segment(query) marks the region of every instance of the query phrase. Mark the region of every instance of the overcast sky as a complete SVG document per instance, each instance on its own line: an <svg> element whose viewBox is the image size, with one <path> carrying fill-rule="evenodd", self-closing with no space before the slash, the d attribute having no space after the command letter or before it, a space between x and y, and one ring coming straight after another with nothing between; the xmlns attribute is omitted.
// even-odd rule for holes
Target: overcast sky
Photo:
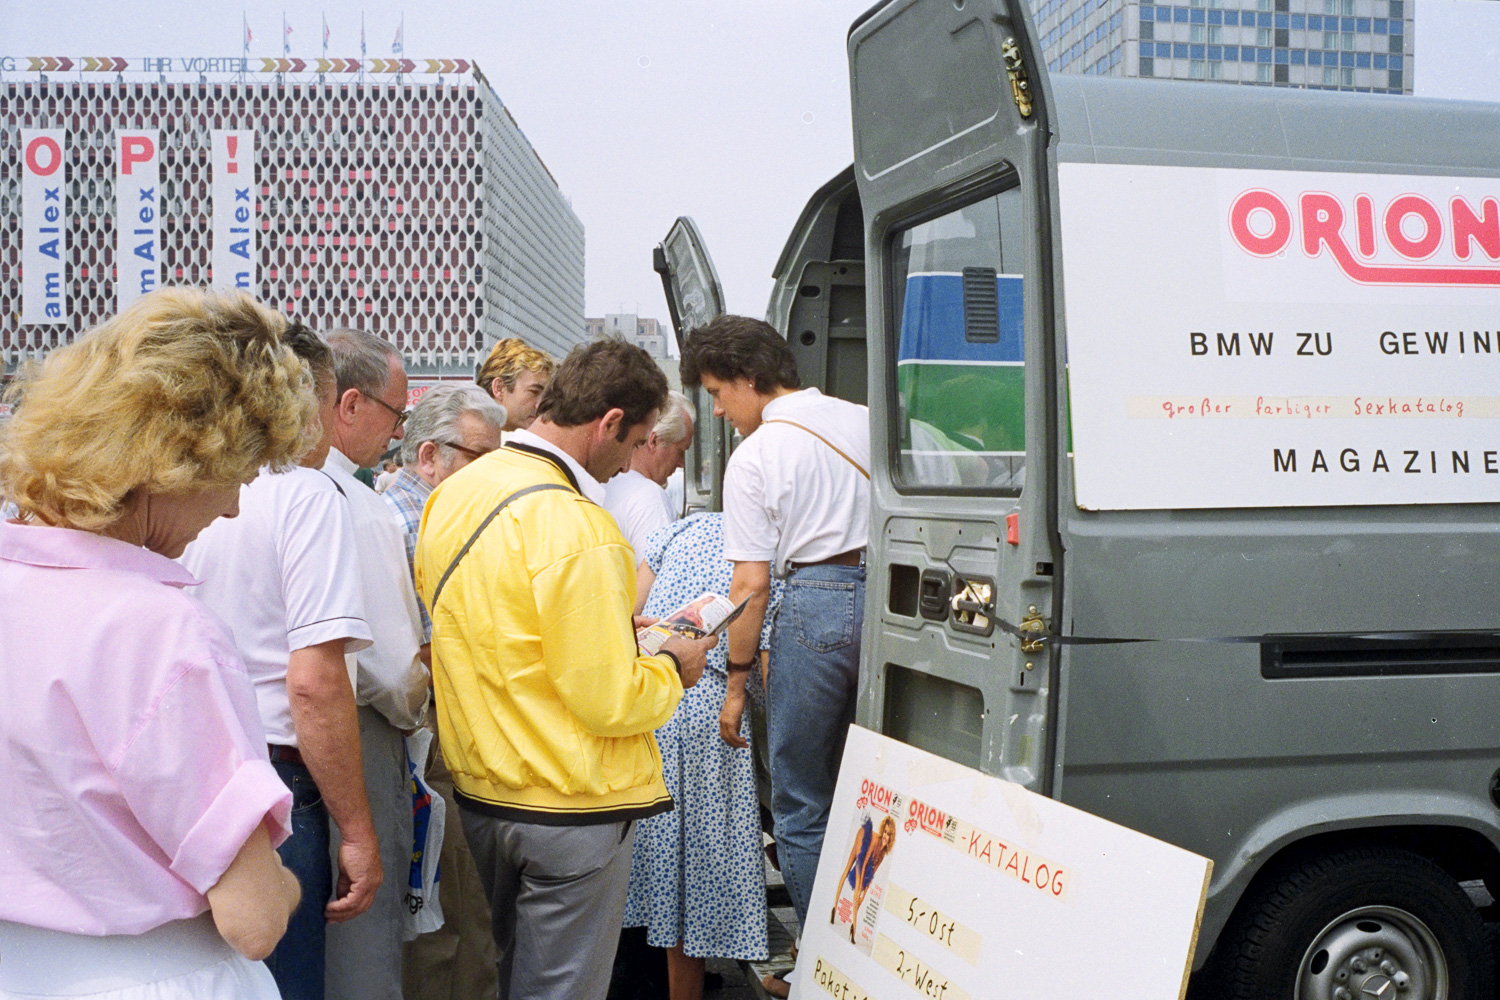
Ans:
<svg viewBox="0 0 1500 1000"><path fill-rule="evenodd" d="M651 269L651 251L678 215L691 215L705 235L732 311L763 316L771 288L770 271L808 195L852 161L845 38L849 26L874 0L636 0L632 2L517 0L430 0L405 6L405 53L408 58L462 57L477 61L567 195L586 228L586 311L592 316L621 311L667 319L660 281ZM0 55L232 56L241 53L241 6L180 0L123 0L107 5L82 0L0 1ZM1417 0L1417 87L1428 94L1500 99L1500 3L1495 0ZM248 2L242 5L254 36L252 56L279 56L283 9L292 31L292 55L320 55L322 16L331 26L330 56L358 56L362 12L370 57L387 56L404 11L401 2ZM1434 50L1455 54L1434 61Z"/></svg>

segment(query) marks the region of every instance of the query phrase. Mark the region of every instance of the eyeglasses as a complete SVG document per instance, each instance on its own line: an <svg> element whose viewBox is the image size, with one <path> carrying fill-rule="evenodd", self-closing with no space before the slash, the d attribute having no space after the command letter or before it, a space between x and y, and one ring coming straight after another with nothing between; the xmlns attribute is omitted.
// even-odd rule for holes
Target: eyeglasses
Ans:
<svg viewBox="0 0 1500 1000"><path fill-rule="evenodd" d="M471 460L478 459L490 453L492 449L477 450L469 448L463 445L446 441L437 441L433 442L456 450L469 456Z"/></svg>
<svg viewBox="0 0 1500 1000"><path fill-rule="evenodd" d="M396 421L393 430L400 429L405 423L410 415L410 411L404 411L398 410L379 398L363 390L357 390L364 397L380 405L396 417Z"/></svg>

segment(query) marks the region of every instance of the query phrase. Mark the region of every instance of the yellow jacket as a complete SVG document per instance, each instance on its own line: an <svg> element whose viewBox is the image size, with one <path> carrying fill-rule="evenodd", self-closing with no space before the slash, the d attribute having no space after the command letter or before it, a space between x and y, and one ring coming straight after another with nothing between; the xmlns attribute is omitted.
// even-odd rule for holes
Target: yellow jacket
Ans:
<svg viewBox="0 0 1500 1000"><path fill-rule="evenodd" d="M672 808L653 731L669 719L684 692L671 658L639 656L630 616L634 605L634 556L610 514L581 495L563 463L543 452L509 445L478 460L437 486L424 511L415 557L416 584L432 619L432 661L441 745L462 805L503 819L556 824L607 822L649 816ZM446 583L435 608L431 599L437 583L477 527L506 497L542 482L568 488L534 492L512 502L487 526Z"/></svg>

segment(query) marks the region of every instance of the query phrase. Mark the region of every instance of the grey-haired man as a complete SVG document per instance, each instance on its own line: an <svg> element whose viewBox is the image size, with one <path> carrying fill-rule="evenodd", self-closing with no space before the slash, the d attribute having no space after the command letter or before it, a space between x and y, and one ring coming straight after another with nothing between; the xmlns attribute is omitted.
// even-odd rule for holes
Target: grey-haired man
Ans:
<svg viewBox="0 0 1500 1000"><path fill-rule="evenodd" d="M404 938L403 898L409 878L413 825L403 732L423 724L431 679L419 653L422 640L420 610L405 556L403 533L381 496L355 478L355 470L375 466L393 438L402 439L406 419L407 379L401 354L390 344L366 332L343 329L325 335L334 360L337 395L332 419L333 445L323 469L348 497L361 573L365 608L374 644L357 654L356 695L366 788L379 842L385 878L374 904L363 917L328 929L325 976L328 1000L401 1000L401 969Z"/></svg>
<svg viewBox="0 0 1500 1000"><path fill-rule="evenodd" d="M681 392L671 391L659 417L645 443L633 452L630 468L605 484L605 507L613 516L639 559L645 543L652 533L676 520L681 511L671 509L665 487L669 477L683 466L685 453L692 443L695 417L693 405Z"/></svg>

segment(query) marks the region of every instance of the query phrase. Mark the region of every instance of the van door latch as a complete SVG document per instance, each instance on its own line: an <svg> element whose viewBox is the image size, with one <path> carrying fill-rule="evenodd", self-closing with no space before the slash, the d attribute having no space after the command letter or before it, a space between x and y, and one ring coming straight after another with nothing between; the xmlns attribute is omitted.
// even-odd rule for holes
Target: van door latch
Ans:
<svg viewBox="0 0 1500 1000"><path fill-rule="evenodd" d="M954 630L985 636L992 634L995 628L994 609L995 584L992 578L982 577L969 577L954 575L950 602L951 614L950 625Z"/></svg>
<svg viewBox="0 0 1500 1000"><path fill-rule="evenodd" d="M1028 654L1041 652L1044 647L1046 628L1046 624L1036 606L1029 606L1027 615L1018 623L1017 630L1021 633L1020 640L1021 651Z"/></svg>
<svg viewBox="0 0 1500 1000"><path fill-rule="evenodd" d="M1022 118L1030 118L1033 110L1028 74L1021 51L1014 38L1007 38L1002 45L1001 51L1010 83L1014 101Z"/></svg>

